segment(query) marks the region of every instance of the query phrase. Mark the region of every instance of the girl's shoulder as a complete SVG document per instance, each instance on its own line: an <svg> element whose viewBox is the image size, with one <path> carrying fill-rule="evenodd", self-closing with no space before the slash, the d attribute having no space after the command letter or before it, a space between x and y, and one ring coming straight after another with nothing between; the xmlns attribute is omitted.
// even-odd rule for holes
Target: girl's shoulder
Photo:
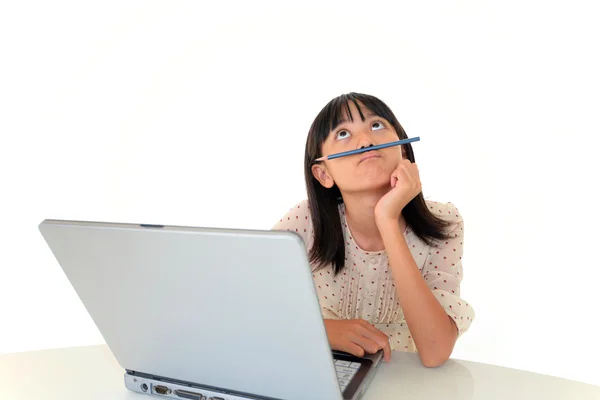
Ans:
<svg viewBox="0 0 600 400"><path fill-rule="evenodd" d="M286 215L292 214L297 215L301 215L306 216L310 214L310 208L309 204L308 199L305 199L295 204L294 204L292 208L290 208Z"/></svg>
<svg viewBox="0 0 600 400"><path fill-rule="evenodd" d="M430 212L434 215L449 222L456 223L462 223L463 219L461 214L455 204L448 202L445 203L443 202L431 200L424 200Z"/></svg>
<svg viewBox="0 0 600 400"><path fill-rule="evenodd" d="M284 214L281 218L271 229L274 230L285 230L298 233L303 239L305 243L309 243L312 232L312 224L311 222L309 205L307 200L300 201L302 202L297 203Z"/></svg>

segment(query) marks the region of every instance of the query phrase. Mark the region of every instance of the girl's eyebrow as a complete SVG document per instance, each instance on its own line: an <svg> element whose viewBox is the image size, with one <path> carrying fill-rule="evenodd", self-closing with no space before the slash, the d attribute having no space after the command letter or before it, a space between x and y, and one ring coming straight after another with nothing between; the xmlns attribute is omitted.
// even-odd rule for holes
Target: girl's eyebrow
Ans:
<svg viewBox="0 0 600 400"><path fill-rule="evenodd" d="M329 140L336 131L343 125L350 122L348 119L343 119L339 121L339 122L330 132L326 140ZM370 111L366 113L362 113L365 118L365 122L367 119L376 118L383 118L378 115Z"/></svg>
<svg viewBox="0 0 600 400"><path fill-rule="evenodd" d="M378 115L370 111L366 113L362 113L365 118L365 120L375 117L379 117ZM345 118L339 121L338 125L337 125L332 129L335 130L340 126L347 123L351 122L351 121Z"/></svg>

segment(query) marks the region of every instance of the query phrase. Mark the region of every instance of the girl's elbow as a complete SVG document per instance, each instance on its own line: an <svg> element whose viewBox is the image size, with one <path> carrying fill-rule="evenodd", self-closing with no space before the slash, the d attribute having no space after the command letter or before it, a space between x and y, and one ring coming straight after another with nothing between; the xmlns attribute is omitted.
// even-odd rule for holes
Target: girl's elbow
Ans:
<svg viewBox="0 0 600 400"><path fill-rule="evenodd" d="M442 366L448 359L449 358L440 357L436 358L421 358L422 365L428 368L436 368Z"/></svg>
<svg viewBox="0 0 600 400"><path fill-rule="evenodd" d="M430 368L434 368L442 366L450 357L450 352L446 351L441 351L433 353L419 353L421 361L424 367Z"/></svg>

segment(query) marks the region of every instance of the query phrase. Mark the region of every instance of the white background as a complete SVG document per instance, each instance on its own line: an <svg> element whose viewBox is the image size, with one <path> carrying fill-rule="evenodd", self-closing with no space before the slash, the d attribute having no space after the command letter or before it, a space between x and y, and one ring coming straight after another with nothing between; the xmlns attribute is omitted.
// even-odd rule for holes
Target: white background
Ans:
<svg viewBox="0 0 600 400"><path fill-rule="evenodd" d="M0 8L0 221L0 353L104 342L36 229L43 218L54 218L268 229L294 204L305 197L302 168L304 140L312 119L331 98L353 90L381 97L394 111L409 135L422 137L414 146L427 198L456 203L466 220L463 295L476 309L476 321L458 343L453 357L519 368L600 384L597 362L600 355L597 290L600 283L597 143L600 80L598 13L593 2L503 1L318 2L212 1L89 1L3 2Z"/></svg>

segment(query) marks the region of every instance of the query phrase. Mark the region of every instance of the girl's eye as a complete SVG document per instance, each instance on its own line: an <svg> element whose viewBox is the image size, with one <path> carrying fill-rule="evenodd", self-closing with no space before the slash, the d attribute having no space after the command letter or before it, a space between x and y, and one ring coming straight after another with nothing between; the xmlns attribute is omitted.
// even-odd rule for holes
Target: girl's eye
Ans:
<svg viewBox="0 0 600 400"><path fill-rule="evenodd" d="M349 132L345 130L342 130L337 133L336 138L338 140L344 139L350 136L350 134Z"/></svg>
<svg viewBox="0 0 600 400"><path fill-rule="evenodd" d="M383 123L378 121L372 123L372 129L375 130L380 130L384 128L385 127Z"/></svg>

